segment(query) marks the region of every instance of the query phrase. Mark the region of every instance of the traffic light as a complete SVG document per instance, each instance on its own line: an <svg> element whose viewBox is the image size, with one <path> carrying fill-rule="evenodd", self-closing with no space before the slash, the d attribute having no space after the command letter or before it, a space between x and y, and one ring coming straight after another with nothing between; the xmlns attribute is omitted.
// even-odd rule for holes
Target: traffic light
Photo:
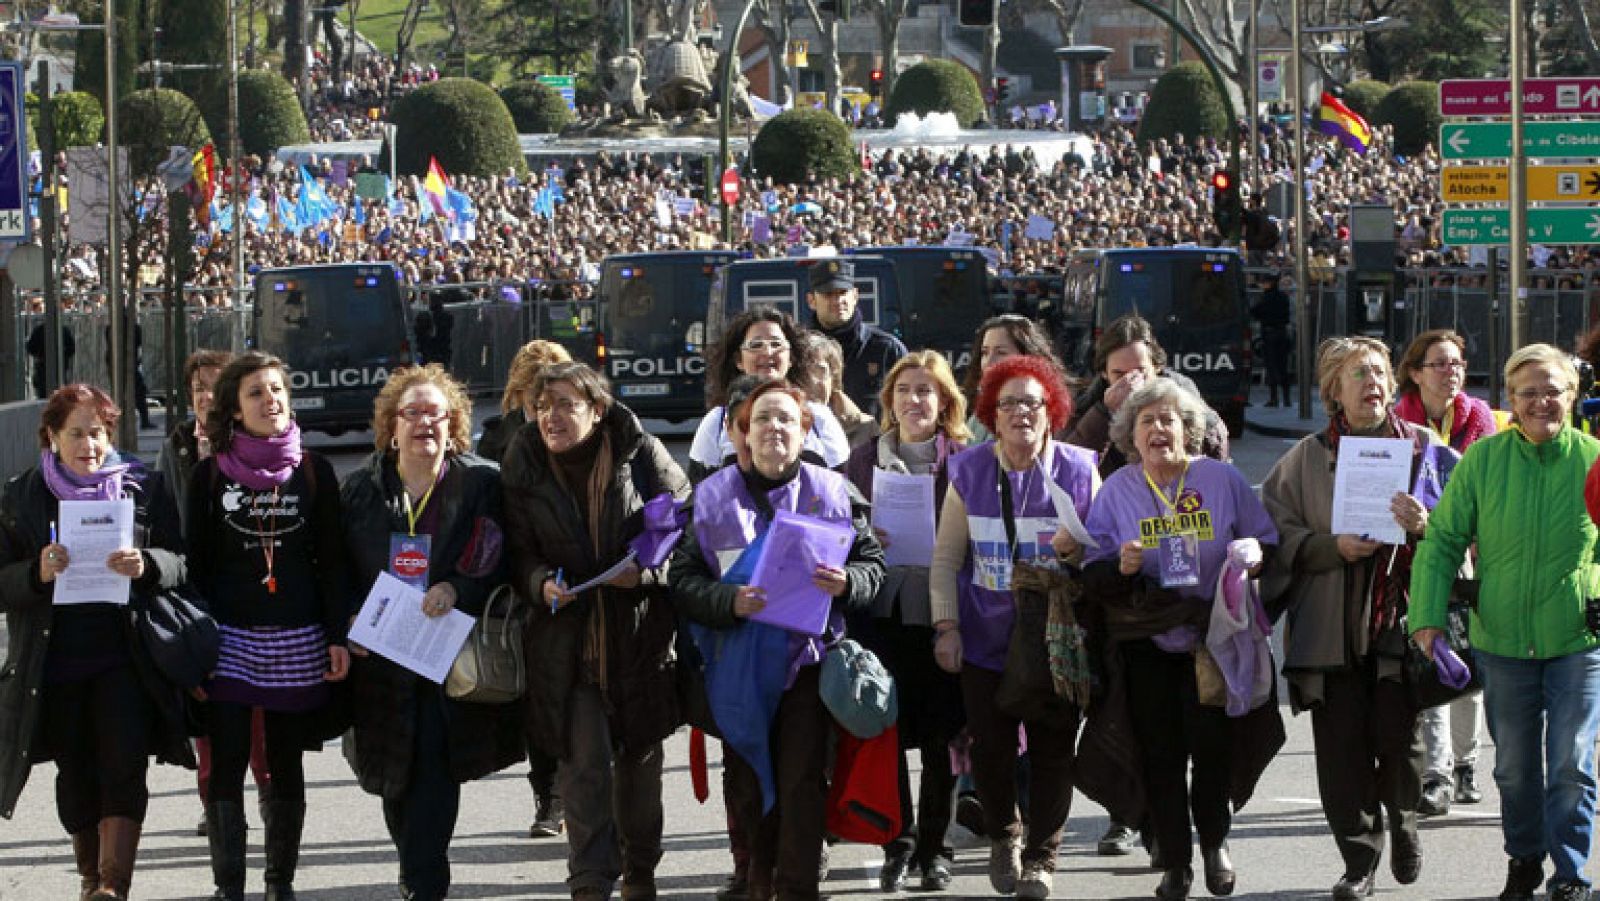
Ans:
<svg viewBox="0 0 1600 901"><path fill-rule="evenodd" d="M995 0L958 0L958 21L961 26L970 27L989 27L995 20Z"/></svg>
<svg viewBox="0 0 1600 901"><path fill-rule="evenodd" d="M1004 106L1007 102L1009 98L1009 77L997 77L995 80L995 101L997 106Z"/></svg>
<svg viewBox="0 0 1600 901"><path fill-rule="evenodd" d="M882 92L884 76L882 69L875 68L870 71L869 76L869 91L871 96L875 97L879 97Z"/></svg>
<svg viewBox="0 0 1600 901"><path fill-rule="evenodd" d="M1230 170L1219 170L1213 174L1211 181L1214 224L1224 239L1232 240L1237 238L1242 221L1243 208L1236 175Z"/></svg>

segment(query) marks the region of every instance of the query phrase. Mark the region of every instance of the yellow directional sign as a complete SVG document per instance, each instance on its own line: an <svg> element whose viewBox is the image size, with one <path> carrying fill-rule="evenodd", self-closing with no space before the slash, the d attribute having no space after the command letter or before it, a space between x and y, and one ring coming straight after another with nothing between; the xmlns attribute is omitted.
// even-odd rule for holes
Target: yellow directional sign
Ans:
<svg viewBox="0 0 1600 901"><path fill-rule="evenodd" d="M1584 166L1528 166L1527 171L1528 202L1600 201L1600 165ZM1510 201L1508 166L1463 166L1441 169L1442 192L1446 203L1493 203Z"/></svg>

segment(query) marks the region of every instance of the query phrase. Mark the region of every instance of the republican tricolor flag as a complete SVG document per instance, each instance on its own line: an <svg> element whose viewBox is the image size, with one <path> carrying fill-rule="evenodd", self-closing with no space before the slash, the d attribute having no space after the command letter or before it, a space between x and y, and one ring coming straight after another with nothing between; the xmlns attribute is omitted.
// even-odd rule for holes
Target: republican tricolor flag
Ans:
<svg viewBox="0 0 1600 901"><path fill-rule="evenodd" d="M422 192L426 201L430 202L435 214L449 218L450 212L447 196L449 180L443 168L434 157L430 156L427 174L422 183Z"/></svg>
<svg viewBox="0 0 1600 901"><path fill-rule="evenodd" d="M1345 146L1363 156L1372 142L1372 131L1367 122L1330 93L1322 92L1317 125L1319 132L1337 137Z"/></svg>

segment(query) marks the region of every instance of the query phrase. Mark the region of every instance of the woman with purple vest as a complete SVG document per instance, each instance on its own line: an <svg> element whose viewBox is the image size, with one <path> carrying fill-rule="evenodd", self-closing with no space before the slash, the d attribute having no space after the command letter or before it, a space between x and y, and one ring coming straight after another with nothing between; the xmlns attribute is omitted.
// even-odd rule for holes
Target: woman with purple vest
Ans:
<svg viewBox="0 0 1600 901"><path fill-rule="evenodd" d="M764 589L722 582L722 575L766 529L779 509L850 525L856 534L843 568L817 566L812 583L834 599L827 624L835 635L843 635L845 611L866 611L877 595L884 577L883 553L871 529L866 504L843 476L799 459L803 440L811 425L803 391L777 379L761 385L732 414L747 440L751 464L723 467L696 488L690 526L672 558L670 574L675 604L691 621L738 636L746 619L767 606ZM763 790L755 768L738 756L729 757L731 806L738 826L747 832L750 849L749 899L818 899L819 865L826 813L826 779L831 721L817 688L824 643L803 633L788 634L787 677L768 735L776 803L764 814Z"/></svg>
<svg viewBox="0 0 1600 901"><path fill-rule="evenodd" d="M1085 519L1100 482L1093 453L1050 439L1071 415L1071 397L1055 365L1039 356L1012 356L985 369L979 389L977 417L996 438L959 454L949 462L949 488L943 501L930 575L930 589L938 665L960 675L970 735L973 772L990 842L989 878L996 891L1036 900L1048 897L1061 835L1072 797L1074 746L1081 711L1067 704L1064 715L1018 720L995 706L1016 612L1011 586L1014 565L1049 568L1080 560L1082 549L1064 528L1055 498L1063 494L1079 521ZM1015 776L1019 725L1026 725L1031 771L1026 839L1017 811Z"/></svg>
<svg viewBox="0 0 1600 901"><path fill-rule="evenodd" d="M922 891L942 891L950 886L952 853L944 838L951 819L955 781L948 744L959 732L964 721L958 677L938 669L932 653L933 634L926 565L896 565L889 568L883 585L868 615L852 619L853 635L876 654L896 679L899 697L901 835L884 847L885 860L878 879L882 891L900 891L913 864L918 869ZM846 465L846 475L870 502L877 471L918 477L933 485L934 504L940 503L948 487L948 460L962 449L968 434L964 424L966 405L945 358L936 351L921 350L901 358L890 371L880 394L882 436L857 448ZM906 751L919 749L922 768L918 805L914 813ZM911 537L875 531L883 547Z"/></svg>
<svg viewBox="0 0 1600 901"><path fill-rule="evenodd" d="M1097 545L1089 551L1084 574L1086 593L1117 615L1112 640L1125 692L1107 691L1108 697L1125 697L1140 760L1138 771L1146 800L1143 819L1165 872L1155 895L1164 901L1186 900L1193 880L1191 818L1200 838L1207 890L1213 895L1231 895L1236 880L1226 841L1231 825L1230 804L1249 798L1234 787L1254 784L1261 758L1233 754L1237 739L1262 721L1264 733L1283 733L1274 704L1252 719L1250 701L1227 709L1204 699L1197 680L1197 661L1235 659L1202 652L1227 629L1213 628L1213 601L1225 564L1242 565L1253 577L1278 539L1274 524L1249 484L1236 468L1202 455L1208 410L1197 396L1169 379L1155 378L1134 389L1121 405L1110 427L1111 439L1130 462L1106 479L1085 525ZM1259 658L1249 655L1251 676L1260 671Z"/></svg>

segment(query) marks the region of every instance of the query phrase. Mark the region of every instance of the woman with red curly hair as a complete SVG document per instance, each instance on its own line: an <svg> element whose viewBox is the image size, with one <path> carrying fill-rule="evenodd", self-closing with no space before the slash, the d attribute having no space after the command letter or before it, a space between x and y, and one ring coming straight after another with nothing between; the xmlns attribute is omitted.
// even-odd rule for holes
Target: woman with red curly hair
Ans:
<svg viewBox="0 0 1600 901"><path fill-rule="evenodd" d="M1069 812L1073 787L1073 749L1082 708L1076 703L1053 697L1042 701L1030 695L1023 704L1001 694L1019 593L1049 593L1060 589L1063 578L1073 578L1083 550L1062 525L1067 511L1056 506L1061 497L1081 523L1100 484L1094 453L1050 438L1071 418L1071 397L1057 367L1039 356L1013 356L995 363L982 374L975 414L995 438L952 457L930 574L930 589L938 665L959 674L968 715L973 773L990 841L989 878L997 892L1037 900L1049 895L1062 828ZM1027 827L1017 816L1016 777L1018 724L1026 724L1031 765Z"/></svg>

